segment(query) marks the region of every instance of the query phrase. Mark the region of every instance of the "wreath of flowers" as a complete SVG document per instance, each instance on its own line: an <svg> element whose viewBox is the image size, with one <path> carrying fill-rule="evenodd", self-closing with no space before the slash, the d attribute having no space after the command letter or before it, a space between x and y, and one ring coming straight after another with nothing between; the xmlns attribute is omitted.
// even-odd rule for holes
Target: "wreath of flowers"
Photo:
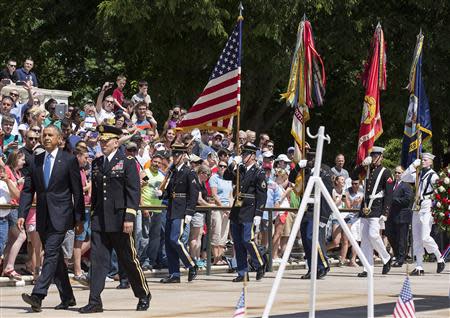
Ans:
<svg viewBox="0 0 450 318"><path fill-rule="evenodd" d="M440 229L450 235L450 167L446 167L438 174L439 178L434 185L434 192L433 197L434 201L433 212L434 222L438 225Z"/></svg>

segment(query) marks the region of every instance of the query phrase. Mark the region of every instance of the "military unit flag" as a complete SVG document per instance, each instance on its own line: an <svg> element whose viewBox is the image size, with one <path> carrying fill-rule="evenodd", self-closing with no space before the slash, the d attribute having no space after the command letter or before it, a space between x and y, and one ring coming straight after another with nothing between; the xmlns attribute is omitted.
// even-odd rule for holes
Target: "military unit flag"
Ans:
<svg viewBox="0 0 450 318"><path fill-rule="evenodd" d="M237 114L240 102L241 66L242 21L242 17L239 17L238 22L231 34L214 68L206 86L195 103L177 126L180 130L190 130L195 128L228 131L232 126L232 118Z"/></svg>
<svg viewBox="0 0 450 318"><path fill-rule="evenodd" d="M356 163L361 164L365 157L367 157L376 141L383 131L380 110L380 90L386 90L386 55L384 35L381 25L378 23L371 44L371 48L368 61L367 61L363 75L363 84L365 88L365 95L360 124Z"/></svg>
<svg viewBox="0 0 450 318"><path fill-rule="evenodd" d="M430 110L429 105L422 78L422 53L424 36L421 32L417 37L410 74L408 88L410 93L409 104L405 122L402 149L401 165L406 168L418 157L422 151L422 144L431 138L432 132Z"/></svg>
<svg viewBox="0 0 450 318"><path fill-rule="evenodd" d="M309 21L305 19L299 23L297 35L297 40L293 58L292 60L289 80L287 92L281 95L283 99L286 99L286 104L294 108L294 114L292 124L291 133L295 141L295 146L294 161L298 162L303 159L303 155L305 139L304 132L305 125L309 118L309 108L323 105L326 81L324 68L322 60L315 48L311 25Z"/></svg>

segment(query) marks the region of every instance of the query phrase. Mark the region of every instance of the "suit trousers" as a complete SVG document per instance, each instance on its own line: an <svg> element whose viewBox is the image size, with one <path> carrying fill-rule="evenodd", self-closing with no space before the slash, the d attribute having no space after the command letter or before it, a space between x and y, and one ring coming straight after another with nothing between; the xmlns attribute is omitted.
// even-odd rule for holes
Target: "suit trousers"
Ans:
<svg viewBox="0 0 450 318"><path fill-rule="evenodd" d="M383 264L385 264L389 261L390 257L389 253L387 251L380 234L380 225L378 217L374 217L370 218L361 218L361 248L365 257L366 257L369 264L373 266L373 250L376 250L379 256L382 258Z"/></svg>
<svg viewBox="0 0 450 318"><path fill-rule="evenodd" d="M307 258L308 271L311 271L312 251L313 222L313 218L309 218L302 221L300 229L301 236L306 258ZM319 227L319 237L318 254L318 258L317 269L325 269L329 266L327 260L325 244L324 245L325 239L325 227Z"/></svg>
<svg viewBox="0 0 450 318"><path fill-rule="evenodd" d="M413 211L412 224L413 248L414 254L416 257L416 268L423 269L423 263L424 247L427 252L435 255L437 260L441 260L441 255L438 246L435 241L430 235L433 221L433 218L431 212L431 200L424 200L421 205L421 209L417 212Z"/></svg>
<svg viewBox="0 0 450 318"><path fill-rule="evenodd" d="M231 232L233 240L237 264L238 274L240 276L244 276L248 271L248 263L247 258L248 252L252 258L253 265L259 264L258 268L265 265L262 257L260 254L256 244L254 241L254 237L253 222L243 223L239 224L232 222L231 225Z"/></svg>
<svg viewBox="0 0 450 318"><path fill-rule="evenodd" d="M195 266L193 261L186 249L184 243L180 240L184 232L184 219L167 219L166 223L165 234L165 241L166 251L168 262L169 274L174 277L180 277L179 260L181 260L186 268L189 268Z"/></svg>
<svg viewBox="0 0 450 318"><path fill-rule="evenodd" d="M404 263L406 259L407 251L407 243L408 237L409 223L395 223L391 222L386 224L386 233L388 237L389 242L393 250L396 261L400 263ZM389 232L388 230L389 227Z"/></svg>
<svg viewBox="0 0 450 318"><path fill-rule="evenodd" d="M67 267L64 261L62 246L65 237L66 231L56 231L50 222L45 233L39 232L41 241L44 248L44 260L41 273L37 280L32 292L32 294L42 299L46 297L48 289L52 282L55 283L59 292L61 301L67 301L75 298L73 292L69 279Z"/></svg>
<svg viewBox="0 0 450 318"><path fill-rule="evenodd" d="M121 232L106 232L92 231L91 236L91 276L89 302L91 304L102 304L101 297L101 293L105 286L105 279L110 269L112 248L116 251L119 263L123 268L127 275L134 293L135 297L140 298L146 297L150 292L143 272L140 266L135 246L135 242L132 234L128 234Z"/></svg>

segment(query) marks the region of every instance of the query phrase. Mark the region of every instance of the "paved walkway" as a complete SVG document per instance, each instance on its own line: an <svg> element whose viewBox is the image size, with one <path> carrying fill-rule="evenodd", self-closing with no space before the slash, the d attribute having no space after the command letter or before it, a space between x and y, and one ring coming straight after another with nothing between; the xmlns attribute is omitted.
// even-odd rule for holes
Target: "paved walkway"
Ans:
<svg viewBox="0 0 450 318"><path fill-rule="evenodd" d="M186 283L186 276L181 284L163 285L158 283L159 279L153 278L148 280L153 296L150 311L143 313L134 311L137 301L130 290L115 290L116 282L107 284L107 289L103 292L104 314L87 315L92 317L232 317L242 286L243 285L230 282L234 274L215 274L209 277L201 275L194 283ZM318 282L317 318L366 317L367 298L366 293L367 280L355 277L358 270L350 267L333 268L327 278ZM436 263L426 264L426 277L411 277L411 283L418 318L450 317L449 305L450 267L448 262L444 274L435 274ZM286 272L271 317L288 318L299 318L308 316L309 283L298 279L306 270L291 270ZM31 291L32 286L23 287L0 287L0 317L81 317L75 309L67 311L56 311L52 308L60 302L55 286L51 287L49 294L43 304L43 312L29 315L29 308L21 300L21 293ZM375 317L392 317L392 313L405 276L405 268L401 269L394 268L388 276L380 275L381 267L375 268ZM260 317L276 274L269 272L261 282L254 281L255 274L251 273L247 301L249 317ZM86 304L89 291L78 286L74 286L75 294L78 304L76 308Z"/></svg>

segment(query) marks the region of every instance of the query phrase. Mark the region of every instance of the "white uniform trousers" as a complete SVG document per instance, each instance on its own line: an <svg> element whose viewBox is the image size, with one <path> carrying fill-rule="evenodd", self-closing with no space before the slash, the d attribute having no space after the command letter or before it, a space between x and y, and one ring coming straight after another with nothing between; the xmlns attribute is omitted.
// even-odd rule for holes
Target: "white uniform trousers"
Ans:
<svg viewBox="0 0 450 318"><path fill-rule="evenodd" d="M441 261L441 255L438 246L435 241L430 235L433 222L431 207L432 201L429 199L422 201L421 206L419 211L413 211L412 224L413 248L414 254L416 257L416 268L423 270L423 263L424 247L428 253L433 253L436 257L437 261Z"/></svg>
<svg viewBox="0 0 450 318"><path fill-rule="evenodd" d="M370 218L360 218L361 222L361 248L365 257L368 261L371 266L373 266L373 250L376 250L379 256L382 258L383 264L385 264L390 260L390 255L387 251L380 234L380 223L378 217L374 217Z"/></svg>

